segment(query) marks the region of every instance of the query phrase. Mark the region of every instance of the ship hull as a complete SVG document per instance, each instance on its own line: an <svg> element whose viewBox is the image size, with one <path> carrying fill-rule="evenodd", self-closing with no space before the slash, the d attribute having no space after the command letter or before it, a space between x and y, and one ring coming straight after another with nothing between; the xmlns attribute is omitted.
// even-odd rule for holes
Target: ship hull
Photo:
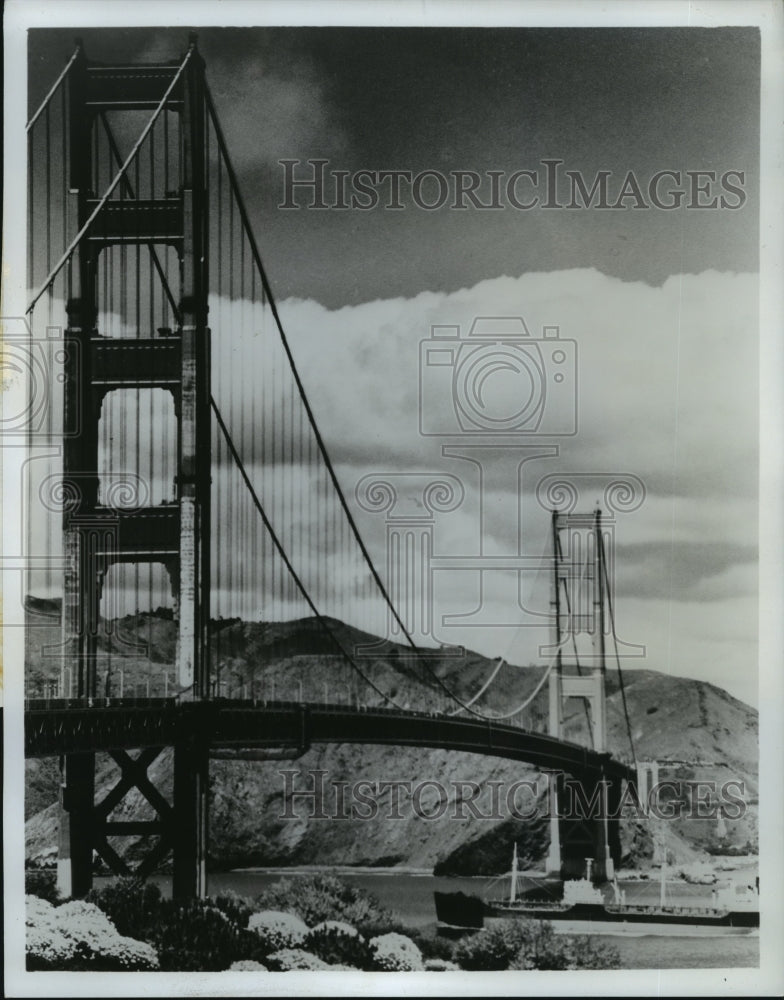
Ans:
<svg viewBox="0 0 784 1000"><path fill-rule="evenodd" d="M494 902L486 904L484 915L488 917L509 917L522 916L534 919L553 920L564 920L597 923L609 922L630 925L653 924L680 927L684 925L723 928L751 928L759 926L759 911L712 911L706 907L702 912L689 908L673 908L661 910L655 907L627 907L586 903L578 903L565 907L554 907L538 905L534 903L517 905Z"/></svg>
<svg viewBox="0 0 784 1000"><path fill-rule="evenodd" d="M653 907L633 907L596 903L576 903L569 905L554 903L486 901L461 893L434 893L438 921L452 926L477 928L483 926L485 918L523 918L552 921L560 930L564 924L574 925L574 931L602 933L660 933L669 926L681 934L689 927L693 933L727 932L748 933L759 927L759 912L754 910L725 911L702 908L675 907L664 909Z"/></svg>

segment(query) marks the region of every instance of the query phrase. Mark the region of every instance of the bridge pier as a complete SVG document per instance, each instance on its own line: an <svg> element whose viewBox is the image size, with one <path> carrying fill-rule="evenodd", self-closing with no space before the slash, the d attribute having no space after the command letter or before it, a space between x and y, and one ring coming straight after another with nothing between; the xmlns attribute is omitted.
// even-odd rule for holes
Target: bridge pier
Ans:
<svg viewBox="0 0 784 1000"><path fill-rule="evenodd" d="M618 815L622 789L620 780L611 780L603 774L594 779L585 778L569 782L567 789L562 786L558 799L558 818L554 821L551 816L551 845L547 861L547 874L566 878L584 877L587 857L593 859L592 877L595 882L612 881L621 859L620 822ZM558 841L557 847L552 846L555 837Z"/></svg>
<svg viewBox="0 0 784 1000"><path fill-rule="evenodd" d="M205 897L207 888L206 863L208 829L209 743L196 737L174 746L174 807L172 835L173 839L173 868L172 889L174 898Z"/></svg>
<svg viewBox="0 0 784 1000"><path fill-rule="evenodd" d="M60 758L61 776L59 808L59 831L57 873L57 888L63 897L81 897L86 895L92 887L94 806L95 753L71 753Z"/></svg>

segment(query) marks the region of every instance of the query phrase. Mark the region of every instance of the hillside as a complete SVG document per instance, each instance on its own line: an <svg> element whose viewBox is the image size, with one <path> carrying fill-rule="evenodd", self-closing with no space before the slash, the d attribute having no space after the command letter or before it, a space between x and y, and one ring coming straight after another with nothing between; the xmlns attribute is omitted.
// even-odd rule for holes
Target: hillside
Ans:
<svg viewBox="0 0 784 1000"><path fill-rule="evenodd" d="M370 747L342 744L313 748L296 760L212 760L211 767L210 863L214 866L332 864L434 867L443 872L492 872L506 870L512 841L517 839L524 864L538 864L548 844L547 820L522 822L507 814L489 820L462 805L460 782L476 782L484 791L478 800L481 814L491 813L488 781L504 789L521 778L536 778L534 770L512 762L466 754L406 747ZM744 781L747 815L718 825L715 819L679 819L669 824L670 849L678 860L689 861L706 851L742 851L757 844L757 713L712 684L664 675L652 670L625 671L626 695L637 757L672 761L661 777L689 780ZM282 623L219 622L214 632L213 657L227 697L254 690L259 697L298 698L301 686L304 699L381 704L383 699L357 678L313 619ZM312 787L310 771L323 771L329 799L324 811L331 817L340 812L332 783L366 781L376 790L382 781L441 782L448 791L448 807L438 820L418 815L405 800L401 819L390 820L391 788L377 798L377 815L371 818L308 818L308 804L300 799L283 819L284 770L294 771L295 788ZM119 623L125 648L100 643L99 676L115 695L121 668L125 693L162 693L163 675L174 654L174 623L169 612L129 616ZM444 705L443 689L409 652L389 642L361 665L376 685L401 705L432 710ZM27 855L31 863L52 858L56 841L56 761L27 761ZM429 651L428 662L434 674L463 699L470 699L485 681L496 663L473 652L457 658L451 650ZM52 602L28 602L27 676L34 684L51 675L52 659L41 652L55 640L59 608ZM488 692L474 703L478 709L502 711L521 702L541 678L543 668L504 666ZM616 674L607 673L610 751L629 758L629 743ZM630 865L651 856L650 838L644 825L632 820L624 822L623 838ZM585 710L575 701L567 717L567 738L588 744ZM167 797L171 796L171 753L166 750L150 768L151 777ZM149 816L149 808L139 795L129 794L112 814L115 819ZM331 625L347 648L378 641L371 636L334 621ZM538 697L525 717L530 728L545 729L546 691ZM111 787L117 768L107 759L99 758L98 797ZM432 786L421 798L421 812L428 813L437 804ZM114 844L134 855L134 839Z"/></svg>

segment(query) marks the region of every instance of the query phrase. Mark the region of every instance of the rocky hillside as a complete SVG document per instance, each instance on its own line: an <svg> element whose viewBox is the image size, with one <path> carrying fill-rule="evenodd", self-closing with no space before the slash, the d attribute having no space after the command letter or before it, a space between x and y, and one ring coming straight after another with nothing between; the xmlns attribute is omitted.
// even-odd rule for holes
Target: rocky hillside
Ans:
<svg viewBox="0 0 784 1000"><path fill-rule="evenodd" d="M441 872L491 873L506 870L513 840L518 842L523 864L537 865L547 849L548 820L519 821L502 807L492 819L491 788L506 789L521 778L536 779L536 772L517 763L469 754L405 747L371 747L340 744L313 748L295 760L212 760L211 769L210 853L213 866L333 864L435 868ZM660 777L694 781L743 781L747 812L739 819L683 818L667 824L668 843L675 860L688 861L708 853L754 851L757 834L757 713L713 685L641 669L625 672L625 689L637 757L671 761ZM374 705L383 700L355 675L314 619L283 623L218 622L214 630L213 657L225 696L254 693L259 697L324 700ZM430 652L426 671L411 653L389 642L361 665L376 686L403 706L440 711L445 699L437 678L467 701L482 686L495 664L476 653ZM165 671L170 671L166 689L173 690L174 625L168 612L123 618L118 631L124 641L100 642L99 675L104 689L117 696L121 669L124 693L163 693ZM55 854L57 761L27 761L27 850L29 862L41 863ZM26 674L33 688L52 676L53 661L44 651L57 638L58 607L51 602L30 601ZM503 666L489 691L474 704L480 709L502 711L524 700L542 677L542 668ZM612 753L629 758L629 741L616 674L608 673L609 742ZM624 821L623 840L629 865L645 861L652 852L647 823ZM310 816L313 804L304 799L284 802L286 783L297 790L312 788L314 779L325 783L324 818ZM433 785L422 786L415 806L405 789L400 794L401 807L395 811L390 782L439 782L448 792L442 803ZM171 753L165 750L150 768L150 776L167 797L171 796ZM567 737L590 745L585 712L576 701L567 717ZM111 815L116 819L149 817L149 807L138 794L129 793ZM339 622L330 623L346 649L378 641ZM546 689L526 712L527 727L545 730ZM100 757L97 796L107 793L117 775L115 764ZM350 790L360 780L376 807L363 806ZM131 837L114 845L133 856L140 849ZM472 795L472 782L482 788L474 811L463 801ZM343 807L336 795L347 781Z"/></svg>

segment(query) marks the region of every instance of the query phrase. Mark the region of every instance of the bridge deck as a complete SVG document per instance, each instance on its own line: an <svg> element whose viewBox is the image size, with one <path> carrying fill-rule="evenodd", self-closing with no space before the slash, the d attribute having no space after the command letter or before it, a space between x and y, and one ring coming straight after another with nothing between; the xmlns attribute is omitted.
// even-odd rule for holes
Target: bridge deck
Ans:
<svg viewBox="0 0 784 1000"><path fill-rule="evenodd" d="M579 745L494 721L379 708L353 708L343 705L215 699L203 702L178 702L173 699L126 699L95 703L90 707L72 700L29 701L25 714L25 753L28 758L69 753L172 745L195 736L215 748L309 747L313 743L344 743L401 745L464 751L526 762L542 768L555 768L577 776L594 777L603 772L609 778L629 778L632 772L622 762Z"/></svg>

